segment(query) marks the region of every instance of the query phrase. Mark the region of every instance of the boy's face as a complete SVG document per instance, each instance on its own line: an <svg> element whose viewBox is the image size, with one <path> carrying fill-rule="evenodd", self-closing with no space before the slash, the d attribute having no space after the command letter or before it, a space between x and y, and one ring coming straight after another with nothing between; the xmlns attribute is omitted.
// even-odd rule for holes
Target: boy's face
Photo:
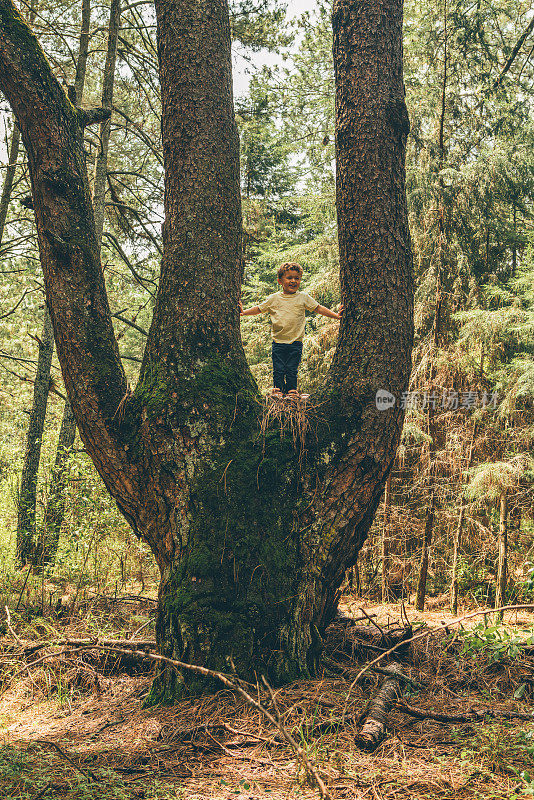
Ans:
<svg viewBox="0 0 534 800"><path fill-rule="evenodd" d="M293 294L297 292L299 288L301 280L301 276L297 270L292 269L285 272L278 280L279 283L282 287L284 294Z"/></svg>

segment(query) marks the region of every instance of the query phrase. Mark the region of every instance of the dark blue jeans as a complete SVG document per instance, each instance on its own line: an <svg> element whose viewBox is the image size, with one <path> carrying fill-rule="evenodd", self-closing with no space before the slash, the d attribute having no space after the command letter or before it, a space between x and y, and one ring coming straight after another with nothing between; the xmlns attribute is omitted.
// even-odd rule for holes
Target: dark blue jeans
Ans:
<svg viewBox="0 0 534 800"><path fill-rule="evenodd" d="M297 389L297 374L302 355L303 345L301 341L296 341L292 343L279 343L273 341L272 346L273 374L273 385L285 393L293 389Z"/></svg>

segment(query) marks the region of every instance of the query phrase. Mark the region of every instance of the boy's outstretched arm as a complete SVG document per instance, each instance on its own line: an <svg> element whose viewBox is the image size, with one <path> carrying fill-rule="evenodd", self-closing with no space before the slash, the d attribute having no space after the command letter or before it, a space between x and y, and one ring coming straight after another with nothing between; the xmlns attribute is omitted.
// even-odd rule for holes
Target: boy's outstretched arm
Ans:
<svg viewBox="0 0 534 800"><path fill-rule="evenodd" d="M239 307L240 315L255 315L261 313L260 309L258 305L252 307L244 310L241 301L239 301Z"/></svg>
<svg viewBox="0 0 534 800"><path fill-rule="evenodd" d="M315 308L315 313L318 313L324 316L340 320L343 312L343 306L339 306L339 312L333 311L324 306L318 305L316 309Z"/></svg>

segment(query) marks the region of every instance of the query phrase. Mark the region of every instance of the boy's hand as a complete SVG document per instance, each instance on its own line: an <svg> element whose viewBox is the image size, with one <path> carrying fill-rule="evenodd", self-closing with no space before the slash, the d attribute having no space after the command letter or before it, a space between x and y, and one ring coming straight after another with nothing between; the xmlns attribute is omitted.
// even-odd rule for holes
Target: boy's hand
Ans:
<svg viewBox="0 0 534 800"><path fill-rule="evenodd" d="M343 306L340 306L339 311L337 312L330 309L321 305L318 305L315 312L327 317L338 320L340 320L343 312Z"/></svg>
<svg viewBox="0 0 534 800"><path fill-rule="evenodd" d="M243 315L243 306L241 300L240 301L239 299L238 304L240 315Z"/></svg>
<svg viewBox="0 0 534 800"><path fill-rule="evenodd" d="M340 305L337 312L339 316L337 317L340 319L342 315L344 310L344 306L342 305Z"/></svg>

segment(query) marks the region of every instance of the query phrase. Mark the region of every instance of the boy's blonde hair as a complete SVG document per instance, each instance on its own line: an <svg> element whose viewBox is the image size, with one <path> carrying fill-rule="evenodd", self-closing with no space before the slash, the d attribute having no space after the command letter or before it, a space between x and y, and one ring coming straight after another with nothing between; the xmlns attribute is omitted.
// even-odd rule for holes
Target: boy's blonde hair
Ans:
<svg viewBox="0 0 534 800"><path fill-rule="evenodd" d="M294 270L298 272L301 277L303 275L303 271L302 266L295 262L283 262L280 266L277 272L278 279L282 278L285 273L291 270Z"/></svg>

